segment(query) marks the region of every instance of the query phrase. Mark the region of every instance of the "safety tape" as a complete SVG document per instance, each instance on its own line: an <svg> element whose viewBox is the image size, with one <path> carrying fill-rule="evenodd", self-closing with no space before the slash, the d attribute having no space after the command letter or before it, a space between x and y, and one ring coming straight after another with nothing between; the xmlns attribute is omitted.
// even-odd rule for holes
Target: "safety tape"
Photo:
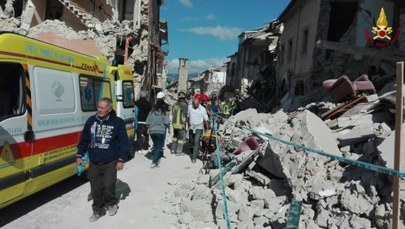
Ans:
<svg viewBox="0 0 405 229"><path fill-rule="evenodd" d="M225 190L225 183L223 177L223 171L221 162L220 151L220 147L219 143L218 138L215 138L217 147L216 148L216 153L218 166L220 177L221 188L221 192L223 203L224 217L226 221L226 223L227 229L229 229L231 228L230 224L230 220L228 210L227 202L227 198ZM217 135L216 121L214 119L212 120L213 126L214 134Z"/></svg>
<svg viewBox="0 0 405 229"><path fill-rule="evenodd" d="M275 141L303 150L304 152L308 152L319 155L327 157L345 163L365 169L379 173L381 173L393 176L401 177L405 177L405 170L397 170L365 162L351 159L336 155L327 152L302 145L297 144L289 141L284 140L267 133L263 133L246 127L242 125L239 125L234 122L230 121L219 115L215 115L224 120L233 124L237 127L241 129L246 130L252 133L266 137L271 140Z"/></svg>

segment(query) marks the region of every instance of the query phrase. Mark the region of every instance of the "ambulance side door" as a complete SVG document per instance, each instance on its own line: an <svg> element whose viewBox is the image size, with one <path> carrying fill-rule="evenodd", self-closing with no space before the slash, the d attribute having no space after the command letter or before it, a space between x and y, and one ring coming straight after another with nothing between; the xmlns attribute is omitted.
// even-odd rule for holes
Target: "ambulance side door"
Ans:
<svg viewBox="0 0 405 229"><path fill-rule="evenodd" d="M133 141L135 136L133 123L134 121L134 99L133 82L128 80L129 81L125 81L119 80L115 82L115 89L117 101L116 110L117 108L117 115L122 118L125 122L126 127L129 140L130 144L130 152L133 153Z"/></svg>
<svg viewBox="0 0 405 229"><path fill-rule="evenodd" d="M0 65L0 153L0 208L4 204L24 194L25 186L25 182L28 178L27 169L27 165L31 159L33 135L31 130L32 126L32 114L30 86L30 82L27 70L27 65L19 63L1 61Z"/></svg>

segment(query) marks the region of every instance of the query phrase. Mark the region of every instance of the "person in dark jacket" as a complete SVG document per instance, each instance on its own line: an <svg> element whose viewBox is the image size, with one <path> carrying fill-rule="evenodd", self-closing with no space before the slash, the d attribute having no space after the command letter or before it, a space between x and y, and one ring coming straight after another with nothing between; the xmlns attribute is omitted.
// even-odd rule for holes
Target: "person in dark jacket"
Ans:
<svg viewBox="0 0 405 229"><path fill-rule="evenodd" d="M89 118L85 123L80 141L77 147L78 151L76 160L77 164L81 164L84 153L88 151L89 159L88 177L90 181L91 190L93 214L90 218L90 222L94 222L106 213L106 209L111 216L116 214L118 209L118 200L115 193L115 186L117 178L117 171L122 170L124 165L124 161L128 160L129 148L128 138L124 121L116 115L112 108L112 100L108 98L103 98L98 102L97 113Z"/></svg>
<svg viewBox="0 0 405 229"><path fill-rule="evenodd" d="M148 151L149 147L149 135L147 131L147 127L145 124L146 119L148 115L152 108L152 106L150 102L146 100L146 93L142 91L140 97L140 99L135 102L135 104L138 108L138 115L137 122L138 120L136 132L137 136L136 145L136 150L140 150L140 153L145 153Z"/></svg>
<svg viewBox="0 0 405 229"><path fill-rule="evenodd" d="M148 127L153 143L152 157L152 161L151 168L157 167L162 156L162 150L164 143L166 131L169 125L169 119L166 110L165 104L163 100L158 99L155 105L152 110L149 114L146 120L146 124Z"/></svg>

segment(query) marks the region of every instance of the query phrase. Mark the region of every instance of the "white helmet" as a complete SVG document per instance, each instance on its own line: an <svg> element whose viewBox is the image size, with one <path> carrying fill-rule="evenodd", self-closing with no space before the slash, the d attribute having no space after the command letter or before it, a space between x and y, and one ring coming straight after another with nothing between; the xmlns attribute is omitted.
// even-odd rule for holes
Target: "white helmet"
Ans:
<svg viewBox="0 0 405 229"><path fill-rule="evenodd" d="M157 97L157 99L161 99L165 97L165 94L162 92L158 92Z"/></svg>

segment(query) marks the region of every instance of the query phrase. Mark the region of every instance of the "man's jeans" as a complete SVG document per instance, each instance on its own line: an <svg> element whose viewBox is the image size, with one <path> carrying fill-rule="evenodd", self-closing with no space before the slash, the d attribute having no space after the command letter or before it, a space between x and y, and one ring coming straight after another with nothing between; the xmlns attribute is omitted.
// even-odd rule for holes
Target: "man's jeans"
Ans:
<svg viewBox="0 0 405 229"><path fill-rule="evenodd" d="M152 139L154 146L153 144L152 157L152 162L156 164L158 164L160 159L162 155L162 153L161 151L164 145L165 135L166 134L152 134L150 135Z"/></svg>
<svg viewBox="0 0 405 229"><path fill-rule="evenodd" d="M196 129L194 134L192 129L189 130L189 135L190 141L193 145L193 150L192 154L191 159L194 160L196 159L199 153L200 142L203 132L203 130L201 129Z"/></svg>
<svg viewBox="0 0 405 229"><path fill-rule="evenodd" d="M111 162L103 164L97 164L90 162L88 172L88 178L90 182L91 189L91 193L93 201L92 207L94 213L98 213L100 214L104 212L106 207L113 205L118 203L118 199L117 199L115 191L116 187L117 173L116 166L117 162L116 160Z"/></svg>

